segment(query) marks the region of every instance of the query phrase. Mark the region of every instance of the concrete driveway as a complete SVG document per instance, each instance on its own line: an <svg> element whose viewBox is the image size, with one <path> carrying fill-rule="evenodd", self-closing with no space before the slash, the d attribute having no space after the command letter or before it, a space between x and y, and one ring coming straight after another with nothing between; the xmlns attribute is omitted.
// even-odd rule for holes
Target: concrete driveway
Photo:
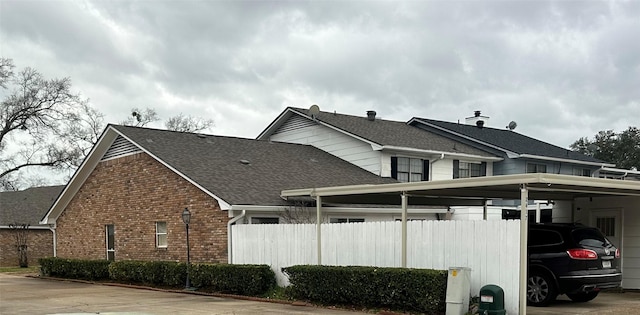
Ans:
<svg viewBox="0 0 640 315"><path fill-rule="evenodd" d="M186 293L176 293L94 284L33 278L22 275L13 275L0 273L0 315L21 314L130 314L142 315L181 314L312 314L343 315L366 314L357 312L284 304L251 301L205 296Z"/></svg>
<svg viewBox="0 0 640 315"><path fill-rule="evenodd" d="M640 314L640 292L610 293L601 292L594 300L584 303L576 303L571 301L564 295L559 296L557 300L548 307L527 307L527 315L550 315L554 314L572 315L577 314L600 315L636 315Z"/></svg>

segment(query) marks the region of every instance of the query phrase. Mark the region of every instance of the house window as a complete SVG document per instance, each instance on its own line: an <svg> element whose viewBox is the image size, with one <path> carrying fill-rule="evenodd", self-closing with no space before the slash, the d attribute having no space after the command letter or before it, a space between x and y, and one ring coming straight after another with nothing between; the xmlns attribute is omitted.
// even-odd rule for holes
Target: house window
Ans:
<svg viewBox="0 0 640 315"><path fill-rule="evenodd" d="M401 182L415 182L428 180L428 160L419 159L415 158L401 157L391 157L392 178L396 179Z"/></svg>
<svg viewBox="0 0 640 315"><path fill-rule="evenodd" d="M591 170L586 168L574 168L573 171L573 175L577 176L581 176L590 177L591 175Z"/></svg>
<svg viewBox="0 0 640 315"><path fill-rule="evenodd" d="M615 217L600 217L596 218L596 226L602 233L603 234L608 237L614 237L616 233L615 232Z"/></svg>
<svg viewBox="0 0 640 315"><path fill-rule="evenodd" d="M250 224L279 224L279 218L277 217L252 217L250 222L252 223Z"/></svg>
<svg viewBox="0 0 640 315"><path fill-rule="evenodd" d="M159 248L166 248L167 246L167 223L165 222L156 222L156 247Z"/></svg>
<svg viewBox="0 0 640 315"><path fill-rule="evenodd" d="M106 246L106 255L107 260L112 261L116 260L115 259L115 245L114 247L115 241L115 229L114 225L107 225L105 226Z"/></svg>
<svg viewBox="0 0 640 315"><path fill-rule="evenodd" d="M468 178L475 177L486 176L486 162L471 162L455 160L453 162L453 179L460 178Z"/></svg>
<svg viewBox="0 0 640 315"><path fill-rule="evenodd" d="M545 164L527 163L526 168L526 172L529 173L547 173L547 167Z"/></svg>
<svg viewBox="0 0 640 315"><path fill-rule="evenodd" d="M363 218L330 218L330 223L356 223L365 222L365 219Z"/></svg>

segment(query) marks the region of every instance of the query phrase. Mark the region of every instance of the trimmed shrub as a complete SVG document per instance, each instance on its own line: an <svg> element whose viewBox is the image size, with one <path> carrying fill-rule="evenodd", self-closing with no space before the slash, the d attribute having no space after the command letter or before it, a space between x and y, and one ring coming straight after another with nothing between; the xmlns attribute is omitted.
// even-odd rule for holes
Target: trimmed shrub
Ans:
<svg viewBox="0 0 640 315"><path fill-rule="evenodd" d="M192 266L191 275L192 285L208 291L244 295L255 296L260 295L265 293L275 286L275 275L268 265L239 265L217 264L214 265L201 264Z"/></svg>
<svg viewBox="0 0 640 315"><path fill-rule="evenodd" d="M112 280L119 282L161 286L178 287L185 284L186 274L186 263L162 261L115 261L109 267L109 273Z"/></svg>
<svg viewBox="0 0 640 315"><path fill-rule="evenodd" d="M445 311L445 303L447 276L447 271L424 269L387 268L351 266L347 267L335 266L306 266L283 267L283 272L288 275L291 285L288 289L289 294L296 299L301 299L323 304L349 305L362 307L375 308L382 307L406 311L414 311L431 314L439 314Z"/></svg>
<svg viewBox="0 0 640 315"><path fill-rule="evenodd" d="M211 292L216 292L255 296L263 294L275 286L275 275L268 265L239 265L217 264L192 264L189 275L192 287ZM159 286L178 287L185 285L186 277L186 263L154 261L118 261L110 264L109 271L112 279L119 282L134 283Z"/></svg>
<svg viewBox="0 0 640 315"><path fill-rule="evenodd" d="M64 278L90 280L109 280L109 273L108 268L111 261L103 260L88 260L66 259L50 257L48 258L41 258L38 260L40 265L40 271L43 276L47 276Z"/></svg>
<svg viewBox="0 0 640 315"><path fill-rule="evenodd" d="M110 279L117 282L124 283L177 288L182 287L186 284L187 265L181 262L159 261L119 261L113 262L101 260L97 261L88 261L53 258L40 259L41 273L47 276L92 280L99 280ZM274 287L276 283L274 272L266 265L239 265L217 264L192 264L189 275L192 286L205 291L254 296L263 295Z"/></svg>

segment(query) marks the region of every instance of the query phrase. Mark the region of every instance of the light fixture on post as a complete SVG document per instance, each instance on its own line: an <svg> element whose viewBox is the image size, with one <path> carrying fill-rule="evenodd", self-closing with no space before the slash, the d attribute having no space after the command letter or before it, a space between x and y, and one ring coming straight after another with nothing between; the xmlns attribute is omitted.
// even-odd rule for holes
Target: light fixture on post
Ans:
<svg viewBox="0 0 640 315"><path fill-rule="evenodd" d="M183 221L186 227L186 235L187 255L187 259L186 278L186 282L185 289L190 290L191 288L189 272L190 272L190 256L189 235L189 226L191 217L191 213L187 207L186 206L181 215Z"/></svg>

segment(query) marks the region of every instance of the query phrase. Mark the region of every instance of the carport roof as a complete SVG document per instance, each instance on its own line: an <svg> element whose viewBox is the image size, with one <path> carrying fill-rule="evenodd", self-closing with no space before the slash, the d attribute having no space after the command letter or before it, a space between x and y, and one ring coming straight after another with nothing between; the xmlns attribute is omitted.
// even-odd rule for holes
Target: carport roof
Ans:
<svg viewBox="0 0 640 315"><path fill-rule="evenodd" d="M570 200L581 197L610 196L640 196L640 182L636 181L617 180L544 173L533 173L482 177L424 182L399 183L376 185L359 185L326 187L285 190L280 193L283 198L307 197L321 196L324 202L379 204L400 204L400 193L406 193L410 196L408 204L421 205L482 205L485 199L520 199L520 190L524 184L529 191L529 199L546 200Z"/></svg>

